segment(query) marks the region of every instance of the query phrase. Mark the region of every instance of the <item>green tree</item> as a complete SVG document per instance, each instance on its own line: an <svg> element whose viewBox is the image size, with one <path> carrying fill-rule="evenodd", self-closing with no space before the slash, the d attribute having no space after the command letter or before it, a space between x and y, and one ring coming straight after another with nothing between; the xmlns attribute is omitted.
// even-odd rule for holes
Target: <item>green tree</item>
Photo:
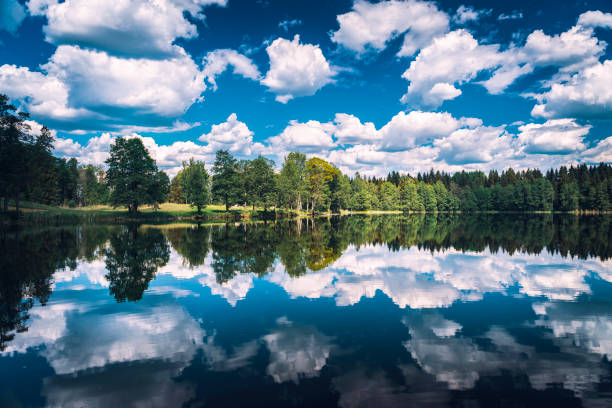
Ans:
<svg viewBox="0 0 612 408"><path fill-rule="evenodd" d="M303 201L307 194L306 177L306 157L303 153L293 152L286 155L279 177L279 200L283 206L296 209L299 211L302 209Z"/></svg>
<svg viewBox="0 0 612 408"><path fill-rule="evenodd" d="M437 204L435 191L432 185L424 183L425 182L420 182L418 186L418 192L420 196L424 206L425 211L430 212L437 211Z"/></svg>
<svg viewBox="0 0 612 408"><path fill-rule="evenodd" d="M170 185L169 196L168 201L172 203L185 204L185 199L183 195L182 180L183 170L180 170L176 175L176 176L172 178Z"/></svg>
<svg viewBox="0 0 612 408"><path fill-rule="evenodd" d="M424 211L424 205L422 200L420 196L417 191L417 186L416 182L412 178L405 177L400 180L400 206L402 210L406 212L411 211L418 211L416 212Z"/></svg>
<svg viewBox="0 0 612 408"><path fill-rule="evenodd" d="M220 150L216 152L216 159L212 170L213 174L212 181L212 189L213 199L220 201L225 205L227 213L230 206L239 202L241 198L241 182L237 168L237 163L235 158L226 150Z"/></svg>
<svg viewBox="0 0 612 408"><path fill-rule="evenodd" d="M165 173L158 171L156 164L139 138L118 138L115 143L111 145L110 156L106 161L108 168L106 175L106 180L111 191L109 202L114 208L120 205L127 206L130 214L137 215L138 207L145 204L154 204L158 203L167 196L169 180Z"/></svg>
<svg viewBox="0 0 612 408"><path fill-rule="evenodd" d="M21 194L24 190L29 180L23 178L27 173L29 146L33 141L33 139L29 132L30 128L26 122L29 117L28 113L22 112L15 113L16 107L10 104L7 95L0 94L0 193L4 198L4 210L8 212L8 203L9 197L13 197L15 200L17 212L19 212L19 202Z"/></svg>
<svg viewBox="0 0 612 408"><path fill-rule="evenodd" d="M349 178L341 173L337 168L333 175L332 181L330 183L330 188L331 200L330 209L334 212L338 213L342 209L348 209L351 199L351 186Z"/></svg>
<svg viewBox="0 0 612 408"><path fill-rule="evenodd" d="M57 159L52 154L54 139L49 129L45 126L43 126L33 145L30 146L30 151L28 159L27 192L27 196L30 201L39 202L47 204L53 204L57 203L58 187Z"/></svg>
<svg viewBox="0 0 612 408"><path fill-rule="evenodd" d="M382 210L396 210L400 207L399 192L396 186L390 182L386 181L380 186L380 205Z"/></svg>
<svg viewBox="0 0 612 408"><path fill-rule="evenodd" d="M351 210L360 211L366 211L372 208L370 192L366 181L358 175L353 179L351 185L352 195L351 206Z"/></svg>
<svg viewBox="0 0 612 408"><path fill-rule="evenodd" d="M248 176L251 193L251 199L254 206L255 203L260 204L264 207L264 212L267 212L267 209L270 203L274 201L276 190L276 182L273 168L274 162L261 156L259 156L251 161L248 171Z"/></svg>
<svg viewBox="0 0 612 408"><path fill-rule="evenodd" d="M80 194L80 203L83 205L94 205L106 203L109 195L108 188L104 182L104 170L100 167L90 165L81 166L78 171L79 175L78 182L79 185L78 190Z"/></svg>
<svg viewBox="0 0 612 408"><path fill-rule="evenodd" d="M324 160L319 158L314 157L306 161L307 184L312 208L312 214L315 214L318 205L329 197L329 182L333 179L334 167Z"/></svg>
<svg viewBox="0 0 612 408"><path fill-rule="evenodd" d="M560 205L562 210L567 211L573 211L578 209L580 196L580 192L578 186L576 182L573 181L568 183L561 186L559 199Z"/></svg>
<svg viewBox="0 0 612 408"><path fill-rule="evenodd" d="M189 205L197 208L198 214L201 214L201 209L208 203L210 198L209 189L209 176L204 163L190 159L189 163L185 165L182 171L182 190L185 201Z"/></svg>

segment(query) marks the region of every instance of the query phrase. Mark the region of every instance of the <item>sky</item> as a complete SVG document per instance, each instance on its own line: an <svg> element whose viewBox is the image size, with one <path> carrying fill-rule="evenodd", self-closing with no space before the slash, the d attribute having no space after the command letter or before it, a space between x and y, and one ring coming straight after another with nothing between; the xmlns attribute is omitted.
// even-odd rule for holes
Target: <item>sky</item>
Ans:
<svg viewBox="0 0 612 408"><path fill-rule="evenodd" d="M46 124L56 135L55 155L76 158L81 162L102 165L116 137L141 137L160 167L173 176L190 157L211 165L217 149L229 149L237 158L269 157L279 166L288 152L297 151L329 160L348 174L385 175L391 170L414 173L432 168L446 171L539 168L543 170L562 165L612 163L612 35L612 0L574 2L568 1L385 1L189 0L0 0L0 93L6 93L19 108L30 113L33 134Z"/></svg>

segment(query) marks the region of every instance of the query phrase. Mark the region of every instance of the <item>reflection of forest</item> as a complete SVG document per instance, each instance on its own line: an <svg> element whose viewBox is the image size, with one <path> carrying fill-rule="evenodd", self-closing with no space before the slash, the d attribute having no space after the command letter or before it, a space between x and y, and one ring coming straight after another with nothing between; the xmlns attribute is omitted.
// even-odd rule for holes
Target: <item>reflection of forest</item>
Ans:
<svg viewBox="0 0 612 408"><path fill-rule="evenodd" d="M414 246L434 251L452 248L459 250L483 251L488 248L494 253L500 250L510 253L523 252L530 254L538 254L544 250L562 255L583 258L594 256L606 260L612 255L612 226L610 217L541 216L473 215L420 214L409 216L359 216L304 219L264 224L227 224L223 226L171 229L166 233L171 244L190 266L202 265L210 251L212 255L211 265L219 283L226 282L238 273L253 273L261 276L272 269L276 260L280 260L289 276L298 276L304 274L309 270L321 270L340 257L349 246L386 245L393 251Z"/></svg>
<svg viewBox="0 0 612 408"><path fill-rule="evenodd" d="M240 273L267 274L279 260L289 275L298 276L327 267L351 245L358 247L369 244L384 245L393 251L413 246L434 251L450 248L461 250L484 251L487 247L493 252L502 250L511 254L518 251L535 254L545 251L573 257L585 258L590 256L608 259L612 256L612 217L606 216L530 215L472 215L421 214L406 216L359 216L301 219L271 223L233 224L156 229L135 226L93 225L18 231L0 231L0 350L4 349L17 332L27 330L28 312L36 300L44 305L49 299L55 270L66 268L74 269L79 261L91 262L95 259L104 259L111 293L118 301L138 301L159 269L167 264L170 254L169 243L191 268L210 262L218 283L227 282Z"/></svg>
<svg viewBox="0 0 612 408"><path fill-rule="evenodd" d="M100 246L109 239L110 228L84 226L68 228L47 228L38 230L14 231L0 230L0 301L0 351L4 350L8 342L12 340L17 332L27 331L26 321L29 317L28 313L36 300L44 305L48 301L52 291L53 274L56 270L66 268L74 269L78 260L90 261L96 258Z"/></svg>

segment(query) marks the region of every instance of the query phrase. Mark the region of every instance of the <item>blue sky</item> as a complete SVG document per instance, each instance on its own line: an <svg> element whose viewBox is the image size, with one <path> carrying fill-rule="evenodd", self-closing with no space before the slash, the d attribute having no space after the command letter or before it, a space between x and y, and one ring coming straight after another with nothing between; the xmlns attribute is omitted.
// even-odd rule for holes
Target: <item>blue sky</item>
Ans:
<svg viewBox="0 0 612 408"><path fill-rule="evenodd" d="M138 0L115 2L96 0L0 0L0 89L31 114L33 133L42 123L57 131L56 154L102 165L114 137L142 137L161 167L173 175L190 156L210 164L217 149L226 147L239 157L267 156L280 163L287 152L296 150L326 158L348 173L385 174L392 169L413 172L435 168L447 170L538 167L544 169L564 164L612 162L612 62L608 45L612 40L612 3L608 1L573 2L399 1L346 1Z"/></svg>

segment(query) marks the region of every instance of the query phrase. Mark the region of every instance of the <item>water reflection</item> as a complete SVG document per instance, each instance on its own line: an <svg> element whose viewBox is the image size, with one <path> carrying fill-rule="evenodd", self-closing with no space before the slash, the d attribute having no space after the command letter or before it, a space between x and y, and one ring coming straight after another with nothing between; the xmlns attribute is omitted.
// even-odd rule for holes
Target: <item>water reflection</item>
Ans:
<svg viewBox="0 0 612 408"><path fill-rule="evenodd" d="M136 224L130 226L111 236L109 248L104 251L106 268L109 273L105 276L110 285L110 292L115 298L119 302L140 300L149 283L153 279L158 268L164 266L168 262L170 250L166 239L160 231L152 229L146 229L141 232Z"/></svg>
<svg viewBox="0 0 612 408"><path fill-rule="evenodd" d="M322 218L270 223L204 225L80 226L2 232L0 299L1 304L0 405L53 406L240 406L249 405L274 406L489 406L502 400L513 406L569 406L610 404L612 384L612 304L611 217L495 216L398 216Z"/></svg>

